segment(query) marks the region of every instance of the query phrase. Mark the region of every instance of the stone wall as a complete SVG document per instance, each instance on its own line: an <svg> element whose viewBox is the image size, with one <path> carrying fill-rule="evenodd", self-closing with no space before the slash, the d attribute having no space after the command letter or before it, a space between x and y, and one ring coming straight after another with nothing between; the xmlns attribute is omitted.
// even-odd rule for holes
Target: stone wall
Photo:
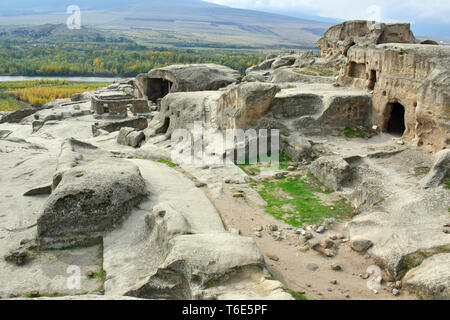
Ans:
<svg viewBox="0 0 450 320"><path fill-rule="evenodd" d="M127 117L127 111L129 107L132 113L145 113L150 112L147 99L143 98L125 99L116 99L110 100L104 99L100 99L94 96L92 99L92 108L95 114L99 115L108 114L112 116Z"/></svg>
<svg viewBox="0 0 450 320"><path fill-rule="evenodd" d="M316 47L320 48L322 58L328 58L342 55L346 56L349 49L355 45L376 45L386 43L416 43L414 35L410 30L410 23L398 23L390 24L380 23L376 24L368 21L359 20L357 21L348 21L332 26L316 44Z"/></svg>
<svg viewBox="0 0 450 320"><path fill-rule="evenodd" d="M435 151L448 147L450 139L450 94L448 90L450 83L450 46L439 46L404 44L384 44L372 48L360 47L354 47L349 50L347 64L341 71L340 84L362 89L373 90L373 113L372 122L377 125L384 131L389 131L389 124L391 120L393 107L401 105L405 110L404 120L405 130L403 136L404 140L415 142L419 146L424 145Z"/></svg>

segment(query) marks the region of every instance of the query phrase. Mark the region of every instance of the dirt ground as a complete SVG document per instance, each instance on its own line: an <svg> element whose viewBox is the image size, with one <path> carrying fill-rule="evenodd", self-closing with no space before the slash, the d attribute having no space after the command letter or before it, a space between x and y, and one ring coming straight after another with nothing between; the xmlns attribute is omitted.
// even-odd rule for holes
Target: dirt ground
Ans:
<svg viewBox="0 0 450 320"><path fill-rule="evenodd" d="M367 281L360 276L366 274L368 267L376 263L367 255L362 255L352 250L349 243L341 243L336 257L330 258L324 256L313 250L302 253L295 245L298 240L296 229L264 212L263 209L243 199L233 197L228 189L220 198L210 197L220 213L227 228L239 230L240 234L254 238L265 257L267 266L274 278L280 281L288 288L305 294L308 299L316 300L371 300L375 299L386 300L407 300L416 299L415 296L402 291L400 296L396 297L392 293L392 289L384 283L381 290L376 294L367 287ZM341 224L335 224L333 228L322 234L313 233L315 238L322 240L336 233L346 236L345 227ZM275 239L267 230L268 225L276 225L282 232L284 239L280 241ZM258 226L262 226L264 230L260 239L255 233ZM342 271L335 271L331 269L331 264L338 264L342 267ZM275 262L272 258L279 259ZM338 281L333 285L334 280Z"/></svg>

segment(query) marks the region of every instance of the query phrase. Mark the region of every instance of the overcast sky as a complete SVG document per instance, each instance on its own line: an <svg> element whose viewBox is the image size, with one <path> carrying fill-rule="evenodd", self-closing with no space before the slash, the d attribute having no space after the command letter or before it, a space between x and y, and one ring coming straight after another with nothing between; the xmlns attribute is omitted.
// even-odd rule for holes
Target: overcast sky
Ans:
<svg viewBox="0 0 450 320"><path fill-rule="evenodd" d="M380 16L382 22L408 21L413 23L428 21L434 24L450 24L450 0L341 0L204 0L206 1L238 8L254 9L268 11L272 10L279 11L288 11L333 18L350 19L379 20L372 17Z"/></svg>

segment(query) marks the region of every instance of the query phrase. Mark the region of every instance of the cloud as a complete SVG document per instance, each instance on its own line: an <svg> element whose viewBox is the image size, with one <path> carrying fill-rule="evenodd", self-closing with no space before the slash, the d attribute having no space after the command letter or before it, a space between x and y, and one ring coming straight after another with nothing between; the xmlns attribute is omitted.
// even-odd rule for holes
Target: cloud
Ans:
<svg viewBox="0 0 450 320"><path fill-rule="evenodd" d="M450 1L446 0L398 0L394 1L384 0L311 0L204 0L206 1L238 8L242 8L260 10L269 10L288 11L319 16L346 19L362 19L373 20L373 16L379 16L382 22L386 22L405 21L413 23L417 21L429 20L435 22L446 23L450 24ZM371 8L378 8L375 10L368 10Z"/></svg>

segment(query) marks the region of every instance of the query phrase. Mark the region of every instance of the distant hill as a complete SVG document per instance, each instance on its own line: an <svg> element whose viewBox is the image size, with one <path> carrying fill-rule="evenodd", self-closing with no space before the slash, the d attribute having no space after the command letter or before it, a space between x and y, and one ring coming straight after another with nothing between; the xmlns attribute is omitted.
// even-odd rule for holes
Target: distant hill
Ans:
<svg viewBox="0 0 450 320"><path fill-rule="evenodd" d="M127 1L109 0L79 0L75 1L82 11L82 24L89 26L115 31L119 31L135 40L144 44L164 44L174 46L222 47L233 44L237 47L279 48L311 47L320 36L329 27L330 23L286 16L277 14L248 10L236 9L196 0L131 0ZM75 2L72 0L1 0L0 5L0 25L41 25L45 23L60 24L65 22L68 16L65 9Z"/></svg>

